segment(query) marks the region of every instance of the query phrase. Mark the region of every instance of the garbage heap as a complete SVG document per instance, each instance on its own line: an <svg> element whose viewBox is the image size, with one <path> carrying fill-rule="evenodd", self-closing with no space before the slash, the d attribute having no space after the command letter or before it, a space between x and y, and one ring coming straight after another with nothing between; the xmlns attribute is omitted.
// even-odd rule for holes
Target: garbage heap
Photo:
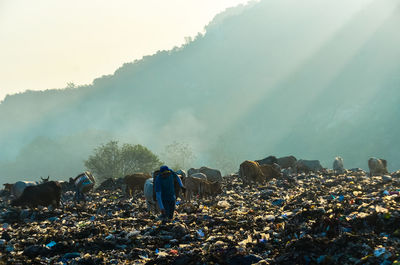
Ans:
<svg viewBox="0 0 400 265"><path fill-rule="evenodd" d="M196 199L191 202L177 201L176 221L163 224L156 214L148 213L142 192L137 192L132 199L126 198L120 188L91 193L86 203L76 204L72 202L73 191L64 193L64 208L55 210L44 208L32 210L9 207L8 197L3 191L0 203L1 215L0 264L203 264L393 264L400 264L400 201L400 175L370 177L361 171L338 175L297 174L252 187L243 187L240 180L234 177L224 177L223 193L209 199Z"/></svg>

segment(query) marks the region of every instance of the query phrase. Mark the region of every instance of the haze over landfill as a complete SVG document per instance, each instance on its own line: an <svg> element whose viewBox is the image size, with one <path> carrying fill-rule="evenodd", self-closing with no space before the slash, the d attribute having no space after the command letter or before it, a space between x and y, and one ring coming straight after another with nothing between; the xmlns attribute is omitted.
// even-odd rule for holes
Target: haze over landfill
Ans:
<svg viewBox="0 0 400 265"><path fill-rule="evenodd" d="M76 86L72 84L61 90L30 91L6 97L0 104L0 121L2 125L0 136L0 173L4 182L11 178L34 178L50 175L56 177L77 175L84 167L83 162L92 153L94 148L111 140L117 140L121 143L143 144L162 157L165 146L175 141L188 143L196 157L191 166L209 165L229 173L237 171L239 163L246 159L260 159L270 155L294 155L299 158L320 160L325 167L331 167L334 156L341 155L347 168L367 168L366 160L373 156L387 159L389 168L393 170L399 167L399 98L400 36L396 33L399 20L398 3L394 1L355 1L350 4L345 1L311 1L260 1L228 9L215 17L197 36L178 47L148 55L139 60L125 63L112 74L98 77L89 85Z"/></svg>

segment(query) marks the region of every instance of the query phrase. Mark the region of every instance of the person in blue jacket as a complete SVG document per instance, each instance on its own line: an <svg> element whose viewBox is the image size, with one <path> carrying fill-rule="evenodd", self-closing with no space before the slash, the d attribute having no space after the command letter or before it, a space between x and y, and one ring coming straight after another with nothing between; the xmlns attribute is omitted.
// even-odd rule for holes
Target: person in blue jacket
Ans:
<svg viewBox="0 0 400 265"><path fill-rule="evenodd" d="M160 172L155 178L155 186L156 198L160 209L162 214L161 217L164 219L169 219L169 220L173 219L174 211L175 210L176 198L174 185L174 181L178 182L183 191L185 190L181 180L177 174L167 166L160 166Z"/></svg>

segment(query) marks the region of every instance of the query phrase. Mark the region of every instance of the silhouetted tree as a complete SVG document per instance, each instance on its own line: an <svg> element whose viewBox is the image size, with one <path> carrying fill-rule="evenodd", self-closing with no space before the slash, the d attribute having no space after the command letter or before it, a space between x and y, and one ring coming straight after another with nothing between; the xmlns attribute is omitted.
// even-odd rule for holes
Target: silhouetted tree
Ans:
<svg viewBox="0 0 400 265"><path fill-rule="evenodd" d="M125 175L130 174L136 172L151 172L162 164L158 157L148 149L140 144L136 145L124 144L120 151L122 166L122 174Z"/></svg>

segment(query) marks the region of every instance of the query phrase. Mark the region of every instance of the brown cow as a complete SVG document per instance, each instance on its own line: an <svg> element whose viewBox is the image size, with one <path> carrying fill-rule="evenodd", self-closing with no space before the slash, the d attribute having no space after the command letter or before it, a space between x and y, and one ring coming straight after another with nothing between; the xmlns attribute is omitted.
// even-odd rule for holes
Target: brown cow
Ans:
<svg viewBox="0 0 400 265"><path fill-rule="evenodd" d="M250 184L254 182L258 183L266 181L263 173L258 163L254 161L252 161L246 160L240 164L239 173L239 178L241 178L243 182L243 184Z"/></svg>
<svg viewBox="0 0 400 265"><path fill-rule="evenodd" d="M186 201L190 201L193 194L195 194L199 195L200 198L203 194L202 187L203 189L202 183L203 181L207 181L202 179L190 176L184 179L184 183L183 183L186 189L185 195L185 199Z"/></svg>
<svg viewBox="0 0 400 265"><path fill-rule="evenodd" d="M282 175L279 168L280 168L279 166L275 164L271 165L266 164L264 165L260 165L260 168L264 176L266 181L268 181L274 178L278 178L282 176Z"/></svg>
<svg viewBox="0 0 400 265"><path fill-rule="evenodd" d="M265 164L260 166L257 162L247 160L242 163L241 164L239 170L239 176L242 180L244 185L248 185L254 182L257 183L263 183L273 178L277 178L281 176L280 169L279 171L279 166L272 164L273 165Z"/></svg>
<svg viewBox="0 0 400 265"><path fill-rule="evenodd" d="M212 196L214 196L222 192L221 183L217 181L211 182L205 179L198 178L192 176L185 178L184 186L186 187L185 200L190 201L193 194L196 194L201 198Z"/></svg>
<svg viewBox="0 0 400 265"><path fill-rule="evenodd" d="M220 182L215 182L203 181L201 191L202 189L202 197L206 197L206 198L210 196L213 198L217 195L221 193L222 193L222 186Z"/></svg>
<svg viewBox="0 0 400 265"><path fill-rule="evenodd" d="M32 186L29 186L25 188L21 196L11 202L11 206L27 206L33 208L39 206L47 206L51 205L55 208L59 206L60 201L61 197L61 191L62 189L60 184L56 181L49 181L44 183Z"/></svg>
<svg viewBox="0 0 400 265"><path fill-rule="evenodd" d="M144 187L144 185L147 179L151 178L151 175L146 173L133 173L135 174L125 176L124 178L124 182L126 186L126 192L127 196L132 197L134 193L135 187L138 191L139 190L143 191Z"/></svg>

